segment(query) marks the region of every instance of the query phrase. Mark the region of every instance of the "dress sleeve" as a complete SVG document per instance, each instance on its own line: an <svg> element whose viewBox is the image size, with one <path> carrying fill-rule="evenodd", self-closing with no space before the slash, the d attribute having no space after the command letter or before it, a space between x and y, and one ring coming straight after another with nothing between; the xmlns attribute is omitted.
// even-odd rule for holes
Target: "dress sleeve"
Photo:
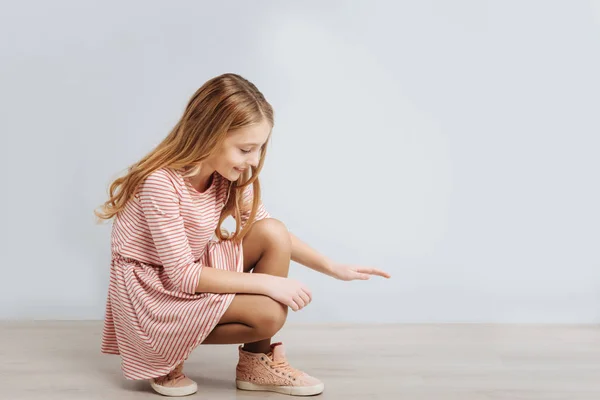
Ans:
<svg viewBox="0 0 600 400"><path fill-rule="evenodd" d="M183 218L180 213L179 198L173 183L165 171L159 170L150 175L141 185L138 194L141 207L147 221L151 236L159 258L168 277L175 286L185 293L194 294L196 289L203 266L199 263L194 262L193 254L185 230Z"/></svg>
<svg viewBox="0 0 600 400"><path fill-rule="evenodd" d="M250 216L252 202L253 200L253 185L249 185L244 189L243 198L243 202L250 205L247 211L242 211L241 216L241 220L242 228L246 224ZM255 222L267 218L271 218L271 216L266 210L261 200L258 208L254 223Z"/></svg>

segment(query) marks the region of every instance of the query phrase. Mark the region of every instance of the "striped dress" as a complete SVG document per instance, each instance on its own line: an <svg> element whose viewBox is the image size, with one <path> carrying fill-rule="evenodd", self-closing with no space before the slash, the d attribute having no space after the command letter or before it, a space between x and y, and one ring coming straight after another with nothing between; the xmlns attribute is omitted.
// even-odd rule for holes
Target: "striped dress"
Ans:
<svg viewBox="0 0 600 400"><path fill-rule="evenodd" d="M122 360L121 367L125 377L132 380L147 379L164 375L188 357L192 350L200 344L214 328L234 298L234 294L194 293L203 269L208 267L243 272L242 246L229 240L218 241L214 234L220 215L228 196L229 181L216 172L212 176L210 188L199 193L183 175L183 171L164 168L151 174L141 185L136 195L116 217L112 228L111 241L112 260L101 345L101 353L120 355ZM270 217L261 202L256 220ZM250 201L252 194L251 185L244 191L244 198ZM249 212L242 215L243 224L247 221Z"/></svg>

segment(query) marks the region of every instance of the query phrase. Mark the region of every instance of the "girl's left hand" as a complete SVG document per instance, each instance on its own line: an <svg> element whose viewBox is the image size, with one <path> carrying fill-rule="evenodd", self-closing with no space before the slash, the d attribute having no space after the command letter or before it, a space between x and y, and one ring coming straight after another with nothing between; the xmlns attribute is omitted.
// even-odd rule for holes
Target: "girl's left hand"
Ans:
<svg viewBox="0 0 600 400"><path fill-rule="evenodd" d="M373 275L379 276L390 279L391 275L381 270L369 267L364 267L355 265L351 265L332 262L330 265L330 271L329 275L337 279L345 281L358 280L368 280Z"/></svg>

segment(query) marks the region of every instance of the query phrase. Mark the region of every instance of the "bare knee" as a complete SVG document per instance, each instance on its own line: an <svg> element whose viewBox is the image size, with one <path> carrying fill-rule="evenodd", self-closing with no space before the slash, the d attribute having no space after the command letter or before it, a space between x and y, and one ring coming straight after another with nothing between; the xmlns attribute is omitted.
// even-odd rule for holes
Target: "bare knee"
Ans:
<svg viewBox="0 0 600 400"><path fill-rule="evenodd" d="M287 317L287 307L276 301L270 298L265 296L264 300L261 301L260 307L256 309L253 315L253 326L260 334L265 339L273 337L284 325Z"/></svg>
<svg viewBox="0 0 600 400"><path fill-rule="evenodd" d="M291 251L291 241L288 229L287 228L284 223L276 219L270 218L265 218L254 223L252 230L256 230L259 235L263 238L267 246L275 246L281 250L287 251Z"/></svg>

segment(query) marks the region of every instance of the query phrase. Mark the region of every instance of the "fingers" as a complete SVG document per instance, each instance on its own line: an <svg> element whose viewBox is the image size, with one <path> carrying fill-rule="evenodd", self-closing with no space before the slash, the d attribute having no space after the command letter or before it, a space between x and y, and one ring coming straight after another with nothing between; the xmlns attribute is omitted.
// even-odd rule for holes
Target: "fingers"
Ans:
<svg viewBox="0 0 600 400"><path fill-rule="evenodd" d="M370 278L371 277L367 274L361 273L357 273L358 279L365 280L369 280Z"/></svg>
<svg viewBox="0 0 600 400"><path fill-rule="evenodd" d="M293 304L290 306L295 312L307 306L312 300L312 295L309 289L303 285L301 285L295 294L292 298L290 304Z"/></svg>
<svg viewBox="0 0 600 400"><path fill-rule="evenodd" d="M303 291L302 290L299 294L300 298L304 301L305 305L307 305L311 302L311 298L308 294Z"/></svg>
<svg viewBox="0 0 600 400"><path fill-rule="evenodd" d="M298 296L294 296L289 302L289 307L292 308L293 311L298 311L305 307L307 304Z"/></svg>
<svg viewBox="0 0 600 400"><path fill-rule="evenodd" d="M373 274L376 275L387 278L391 278L391 275L388 273L384 271L376 269L375 268Z"/></svg>
<svg viewBox="0 0 600 400"><path fill-rule="evenodd" d="M312 299L312 293L310 289L306 286L303 284L301 284L300 288L302 293L303 291L308 297L310 302Z"/></svg>
<svg viewBox="0 0 600 400"><path fill-rule="evenodd" d="M294 303L298 305L299 309L300 309L304 308L306 304L303 299L302 300L299 296L295 296L293 299Z"/></svg>
<svg viewBox="0 0 600 400"><path fill-rule="evenodd" d="M312 300L312 294L310 290L306 287L302 287L302 289L300 293L300 295L306 297L308 302L311 302Z"/></svg>
<svg viewBox="0 0 600 400"><path fill-rule="evenodd" d="M297 306L297 310L293 310L295 311L299 310L307 306L311 301L311 299L309 295L303 291L299 291L297 295L293 297L293 303Z"/></svg>
<svg viewBox="0 0 600 400"><path fill-rule="evenodd" d="M293 300L288 301L287 305L294 311L298 311L300 310L300 306L292 299Z"/></svg>
<svg viewBox="0 0 600 400"><path fill-rule="evenodd" d="M391 276L390 274L384 271L378 269L372 268L359 268L358 267L357 272L366 274L375 275L387 278L390 278Z"/></svg>

